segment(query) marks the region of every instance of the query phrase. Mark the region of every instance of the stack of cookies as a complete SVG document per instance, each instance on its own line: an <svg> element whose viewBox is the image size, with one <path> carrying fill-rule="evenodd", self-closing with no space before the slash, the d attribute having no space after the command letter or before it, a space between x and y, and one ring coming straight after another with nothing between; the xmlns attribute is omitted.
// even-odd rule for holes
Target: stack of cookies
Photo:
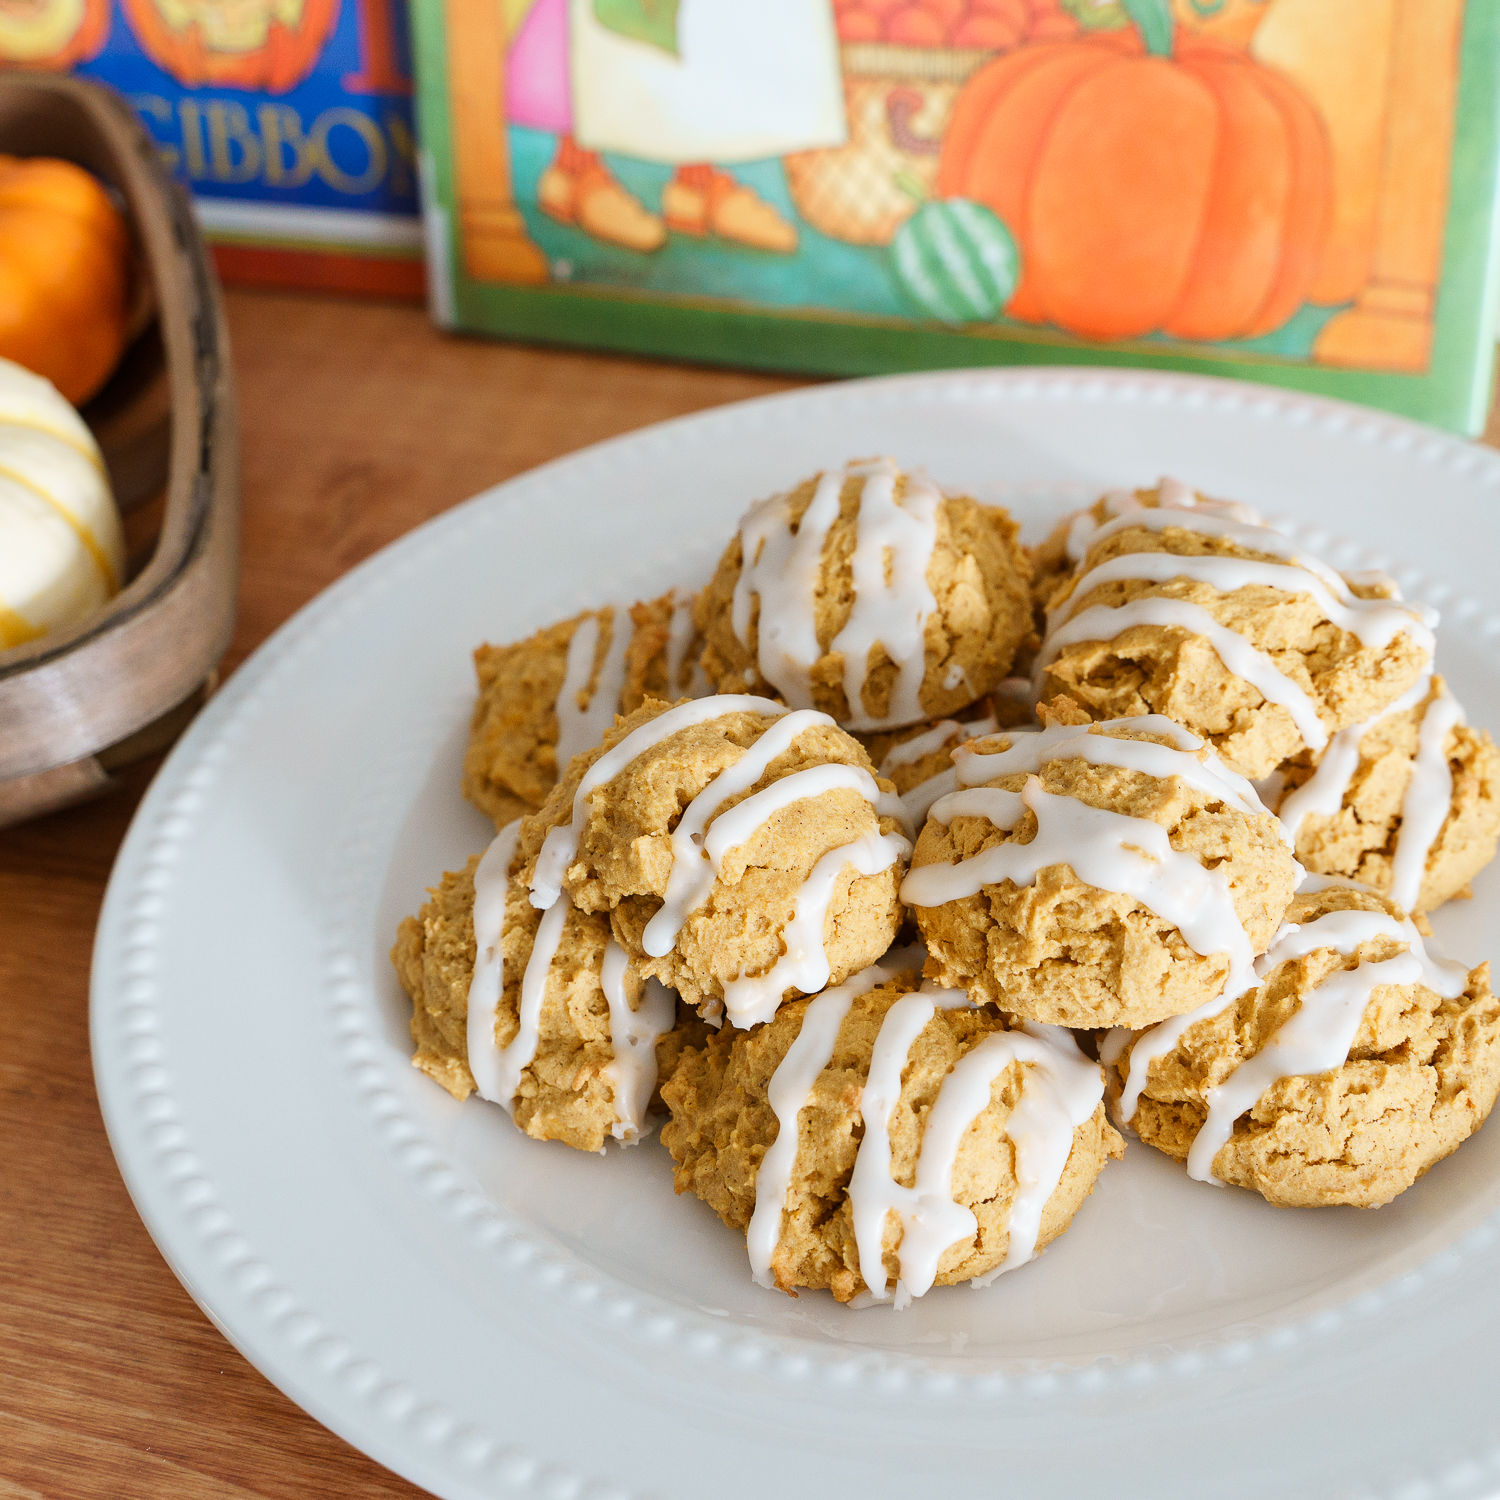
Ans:
<svg viewBox="0 0 1500 1500"><path fill-rule="evenodd" d="M400 929L392 958L413 1005L414 1062L461 1100L472 1092L504 1108L527 1135L593 1151L643 1138L658 1115L677 1179L746 1236L752 1275L768 1288L828 1288L841 1303L907 1302L935 1285L987 1281L1025 1262L1066 1229L1128 1129L1206 1182L1235 1183L1285 1206L1386 1203L1479 1127L1500 1089L1500 1012L1484 965L1469 972L1426 951L1423 914L1464 891L1500 837L1500 758L1488 735L1471 729L1434 668L1434 620L1379 576L1342 576L1237 505L1206 500L1179 484L1107 495L1029 552L1005 510L948 494L886 459L821 474L750 509L704 590L588 612L507 647L484 646L463 790L500 831Z"/></svg>

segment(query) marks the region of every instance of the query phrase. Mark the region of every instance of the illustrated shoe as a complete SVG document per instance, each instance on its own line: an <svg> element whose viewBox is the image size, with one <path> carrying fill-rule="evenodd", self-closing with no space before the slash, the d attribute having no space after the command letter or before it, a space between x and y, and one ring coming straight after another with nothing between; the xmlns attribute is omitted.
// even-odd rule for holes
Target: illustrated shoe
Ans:
<svg viewBox="0 0 1500 1500"><path fill-rule="evenodd" d="M596 153L579 148L571 137L563 137L557 156L538 181L537 198L539 209L558 222L578 228L600 240L639 252L650 252L662 247L667 233L661 218L647 209L618 182Z"/></svg>
<svg viewBox="0 0 1500 1500"><path fill-rule="evenodd" d="M798 244L797 230L776 208L730 174L709 164L680 167L663 191L662 208L667 227L679 233L700 237L712 235L754 248L779 253L794 253Z"/></svg>

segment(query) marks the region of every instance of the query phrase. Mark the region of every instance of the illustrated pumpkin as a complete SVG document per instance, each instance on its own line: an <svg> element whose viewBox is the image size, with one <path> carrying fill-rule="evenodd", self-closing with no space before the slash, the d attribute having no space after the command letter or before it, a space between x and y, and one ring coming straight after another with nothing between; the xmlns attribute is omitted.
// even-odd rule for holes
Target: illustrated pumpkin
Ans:
<svg viewBox="0 0 1500 1500"><path fill-rule="evenodd" d="M15 364L0 359L0 650L7 649L83 619L119 590L123 578L124 554L120 521L93 435L70 404L46 381Z"/></svg>
<svg viewBox="0 0 1500 1500"><path fill-rule="evenodd" d="M1160 332L1183 339L1216 341L1261 335L1280 327L1304 301L1319 262L1331 204L1329 150L1324 126L1313 107L1288 79L1213 40L1175 35L1167 0L1126 0L1134 26L1020 50L987 65L969 79L955 104L939 170L938 195L968 198L988 206L1016 235L1022 254L1022 280L1006 312L1021 321L1051 323L1079 337L1110 341Z"/></svg>
<svg viewBox="0 0 1500 1500"><path fill-rule="evenodd" d="M993 319L1013 294L1019 271L1019 257L1013 237L995 214L985 207L959 198L925 203L902 225L892 244L893 263L902 288L928 316L950 324Z"/></svg>
<svg viewBox="0 0 1500 1500"><path fill-rule="evenodd" d="M61 70L92 57L101 49L109 30L110 13L108 0L0 0L0 62L15 63L32 67Z"/></svg>
<svg viewBox="0 0 1500 1500"><path fill-rule="evenodd" d="M211 85L276 93L288 92L309 74L332 33L338 17L339 0L122 0L124 12L143 49L162 69L187 86Z"/></svg>
<svg viewBox="0 0 1500 1500"><path fill-rule="evenodd" d="M97 179L76 165L55 159L0 156L0 358L13 360L51 381L68 401L81 405L105 382L124 350L127 334L131 263L129 233L122 217Z"/></svg>

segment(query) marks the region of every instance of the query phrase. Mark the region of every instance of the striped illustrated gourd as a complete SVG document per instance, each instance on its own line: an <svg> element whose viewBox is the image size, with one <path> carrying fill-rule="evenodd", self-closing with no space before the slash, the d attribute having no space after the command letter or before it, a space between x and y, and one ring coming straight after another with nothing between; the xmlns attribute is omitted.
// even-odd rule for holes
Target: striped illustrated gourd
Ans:
<svg viewBox="0 0 1500 1500"><path fill-rule="evenodd" d="M901 226L892 243L895 271L904 291L926 316L951 324L990 320L998 315L1013 293L1020 276L1020 255L1013 236L996 214L984 206L962 198L927 201Z"/></svg>
<svg viewBox="0 0 1500 1500"><path fill-rule="evenodd" d="M122 585L125 558L121 527L101 454L87 426L51 383L11 362L0 360L0 650L11 648L78 621L105 603Z"/></svg>

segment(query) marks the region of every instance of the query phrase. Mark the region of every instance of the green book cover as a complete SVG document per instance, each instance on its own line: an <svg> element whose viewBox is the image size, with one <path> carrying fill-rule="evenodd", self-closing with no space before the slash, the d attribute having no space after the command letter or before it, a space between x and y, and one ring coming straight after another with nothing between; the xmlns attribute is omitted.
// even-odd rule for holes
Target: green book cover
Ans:
<svg viewBox="0 0 1500 1500"><path fill-rule="evenodd" d="M434 315L447 326L514 337L815 373L849 374L1010 363L1136 365L1236 376L1364 402L1459 431L1478 432L1487 415L1495 336L1497 155L1500 150L1500 0L755 0L433 0L413 7L424 203Z"/></svg>

